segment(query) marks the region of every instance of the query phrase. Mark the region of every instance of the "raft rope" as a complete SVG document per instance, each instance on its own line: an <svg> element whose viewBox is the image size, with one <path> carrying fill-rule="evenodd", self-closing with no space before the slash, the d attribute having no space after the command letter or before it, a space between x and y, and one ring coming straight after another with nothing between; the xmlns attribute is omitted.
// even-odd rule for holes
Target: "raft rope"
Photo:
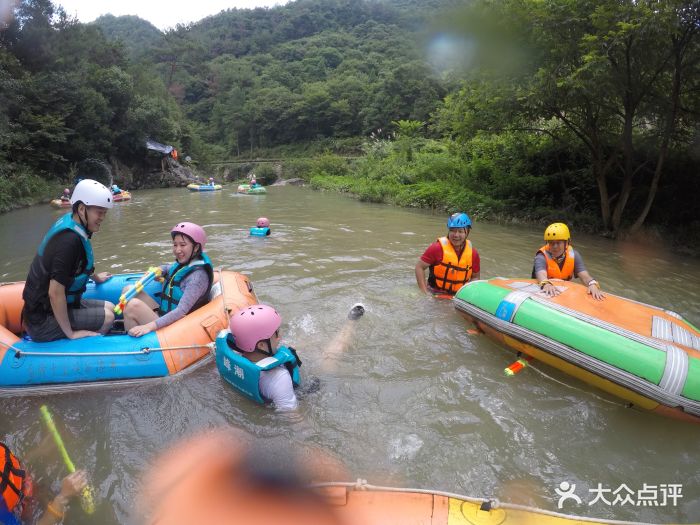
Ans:
<svg viewBox="0 0 700 525"><path fill-rule="evenodd" d="M84 392L90 390L98 390L104 388L108 388L112 389L125 387L146 386L160 384L164 382L177 380L184 375L191 373L208 363L211 359L211 355L207 355L196 362L173 375L153 377L113 380L96 381L76 383L53 384L22 387L0 388L0 398L7 397L16 397L20 396L24 397L42 395L40 396L59 394Z"/></svg>
<svg viewBox="0 0 700 525"><path fill-rule="evenodd" d="M481 504L482 510L487 511L494 509L517 510L566 519L578 522L584 522L601 523L613 525L654 525L650 523L635 521L636 522L584 517L545 510L530 506L502 502L495 498L477 498L444 491L423 489L388 487L369 484L365 479L359 478L354 482L336 482L314 483L308 486L312 489L321 488L344 487L360 491L378 491L403 493L408 492L440 496Z"/></svg>
<svg viewBox="0 0 700 525"><path fill-rule="evenodd" d="M215 343L212 342L203 344L163 347L156 348L144 347L137 351L125 352L43 352L27 351L19 349L10 345L5 345L14 350L16 358L27 356L73 357L85 357L108 356L130 356L147 355L153 352L160 352L174 350L178 350L204 348L212 349Z"/></svg>

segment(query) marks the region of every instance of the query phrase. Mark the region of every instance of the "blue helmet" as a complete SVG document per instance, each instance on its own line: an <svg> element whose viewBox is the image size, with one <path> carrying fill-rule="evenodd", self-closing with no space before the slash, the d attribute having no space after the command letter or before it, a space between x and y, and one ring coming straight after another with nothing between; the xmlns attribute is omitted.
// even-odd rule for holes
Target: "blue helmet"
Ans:
<svg viewBox="0 0 700 525"><path fill-rule="evenodd" d="M458 212L453 214L448 218L447 225L448 228L471 228L471 221L469 217L466 213Z"/></svg>

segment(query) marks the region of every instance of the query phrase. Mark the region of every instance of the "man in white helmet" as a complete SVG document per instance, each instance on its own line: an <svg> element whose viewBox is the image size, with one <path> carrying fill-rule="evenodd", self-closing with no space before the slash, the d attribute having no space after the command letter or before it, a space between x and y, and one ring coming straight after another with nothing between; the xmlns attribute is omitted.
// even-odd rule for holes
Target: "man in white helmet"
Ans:
<svg viewBox="0 0 700 525"><path fill-rule="evenodd" d="M22 314L25 329L35 342L44 342L65 338L76 339L108 332L114 320L113 304L105 301L81 299L89 277L99 284L112 277L108 272L94 274L94 258L90 240L91 236L99 230L108 210L113 207L111 191L97 181L86 179L77 184L71 197L72 211L57 221L46 234L31 265L23 293L24 307Z"/></svg>

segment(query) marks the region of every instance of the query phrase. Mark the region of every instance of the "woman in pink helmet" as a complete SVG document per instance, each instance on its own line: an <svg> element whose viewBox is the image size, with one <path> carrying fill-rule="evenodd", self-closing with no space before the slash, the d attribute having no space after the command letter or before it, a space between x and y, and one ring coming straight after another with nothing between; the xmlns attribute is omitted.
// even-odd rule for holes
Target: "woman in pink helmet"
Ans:
<svg viewBox="0 0 700 525"><path fill-rule="evenodd" d="M217 337L216 361L222 377L240 392L254 401L262 403L271 402L277 410L283 411L296 410L298 403L294 388L300 384L299 369L301 363L293 347L279 346L281 318L275 309L269 306L257 304L235 313L230 320L228 336ZM364 314L364 306L358 303L353 306L348 314L348 320L324 351L322 357L322 365L327 364L346 350L350 343L355 327L354 321ZM258 364L252 367L248 362Z"/></svg>
<svg viewBox="0 0 700 525"><path fill-rule="evenodd" d="M173 226L171 232L175 262L160 266L163 273L163 288L160 294L160 304L143 291L128 302L124 310L124 325L130 336L138 337L171 324L208 302L209 294L213 281L213 265L204 251L207 239L204 229L199 225L189 222L183 222Z"/></svg>

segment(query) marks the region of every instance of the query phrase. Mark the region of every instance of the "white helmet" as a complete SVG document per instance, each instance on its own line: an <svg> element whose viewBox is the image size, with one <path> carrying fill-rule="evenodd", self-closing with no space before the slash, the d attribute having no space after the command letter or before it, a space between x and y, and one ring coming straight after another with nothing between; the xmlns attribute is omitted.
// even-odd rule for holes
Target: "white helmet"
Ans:
<svg viewBox="0 0 700 525"><path fill-rule="evenodd" d="M112 192L101 183L91 179L84 179L78 183L73 191L70 202L73 206L76 202L81 202L87 206L97 206L109 209L113 208L112 196Z"/></svg>

